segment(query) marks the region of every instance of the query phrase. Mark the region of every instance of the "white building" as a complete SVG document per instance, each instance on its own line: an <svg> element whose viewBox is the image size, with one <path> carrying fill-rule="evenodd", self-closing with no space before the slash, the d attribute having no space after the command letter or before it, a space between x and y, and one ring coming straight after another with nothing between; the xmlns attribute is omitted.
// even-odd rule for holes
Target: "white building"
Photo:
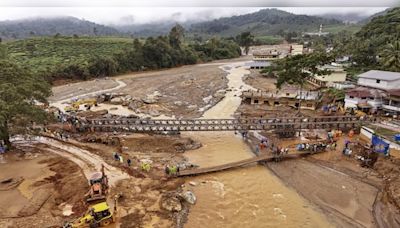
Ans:
<svg viewBox="0 0 400 228"><path fill-rule="evenodd" d="M319 67L320 70L329 70L331 74L327 75L315 75L308 80L309 82L310 83L316 86L321 87L334 87L335 82L336 83L342 83L346 81L346 77L347 73L345 71L343 67L329 64Z"/></svg>
<svg viewBox="0 0 400 228"><path fill-rule="evenodd" d="M302 49L304 49L303 45L296 44L292 44L294 45L291 45L290 51L290 55L297 55L304 54L304 50Z"/></svg>
<svg viewBox="0 0 400 228"><path fill-rule="evenodd" d="M383 101L386 96L385 92L382 91L378 89L374 89L363 87L359 87L357 88L351 89L346 92L345 99L345 108L353 108L360 109L366 111L375 111L380 108L382 107Z"/></svg>
<svg viewBox="0 0 400 228"><path fill-rule="evenodd" d="M386 93L388 94L384 99L382 107L382 109L390 113L400 114L400 89L396 89L398 90L390 90Z"/></svg>
<svg viewBox="0 0 400 228"><path fill-rule="evenodd" d="M399 89L400 87L400 73L396 72L382 71L374 70L370 70L372 71L369 71L359 75L357 84L361 86L363 86L380 89L384 90Z"/></svg>

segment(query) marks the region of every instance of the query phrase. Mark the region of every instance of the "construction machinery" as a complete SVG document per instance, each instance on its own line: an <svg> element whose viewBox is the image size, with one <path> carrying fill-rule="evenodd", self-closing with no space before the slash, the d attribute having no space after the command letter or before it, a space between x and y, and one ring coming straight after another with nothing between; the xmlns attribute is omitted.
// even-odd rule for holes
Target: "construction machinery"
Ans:
<svg viewBox="0 0 400 228"><path fill-rule="evenodd" d="M80 106L79 107L79 103L75 102L70 105L65 107L64 110L67 112L76 112L78 111Z"/></svg>
<svg viewBox="0 0 400 228"><path fill-rule="evenodd" d="M108 204L105 201L94 205L90 207L86 213L81 217L71 222L64 224L63 228L89 228L104 227L109 225L114 222L115 222L116 206L115 204L114 209L114 213L112 213Z"/></svg>
<svg viewBox="0 0 400 228"><path fill-rule="evenodd" d="M89 191L86 195L86 202L90 202L98 200L102 200L106 198L106 196L108 189L108 179L104 171L104 165L102 165L101 172L97 172L92 175L89 182L90 186L90 190Z"/></svg>
<svg viewBox="0 0 400 228"><path fill-rule="evenodd" d="M90 99L82 99L72 102L71 105L67 106L64 110L67 112L75 112L79 110L81 105L85 105L83 106L88 110L90 110L91 107L96 106L98 105L97 100L97 99L92 98Z"/></svg>
<svg viewBox="0 0 400 228"><path fill-rule="evenodd" d="M89 110L92 108L90 107L97 106L97 104L98 106L97 99L82 99L84 100L80 100L79 102L80 106L82 103L86 109Z"/></svg>
<svg viewBox="0 0 400 228"><path fill-rule="evenodd" d="M346 108L346 113L351 114L349 115L354 115L358 117L363 117L368 115L363 111L355 108L348 108L347 110Z"/></svg>

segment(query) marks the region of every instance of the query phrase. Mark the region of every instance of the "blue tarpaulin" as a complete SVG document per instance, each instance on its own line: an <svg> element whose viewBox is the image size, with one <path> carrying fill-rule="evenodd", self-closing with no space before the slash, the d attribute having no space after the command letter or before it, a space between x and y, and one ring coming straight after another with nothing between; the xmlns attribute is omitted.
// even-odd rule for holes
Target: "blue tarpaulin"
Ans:
<svg viewBox="0 0 400 228"><path fill-rule="evenodd" d="M400 134L396 134L394 137L395 141L400 141Z"/></svg>
<svg viewBox="0 0 400 228"><path fill-rule="evenodd" d="M383 154L387 155L389 151L389 143L387 143L381 138L375 135L373 135L372 138L372 144L374 148L374 151L380 153L385 153Z"/></svg>

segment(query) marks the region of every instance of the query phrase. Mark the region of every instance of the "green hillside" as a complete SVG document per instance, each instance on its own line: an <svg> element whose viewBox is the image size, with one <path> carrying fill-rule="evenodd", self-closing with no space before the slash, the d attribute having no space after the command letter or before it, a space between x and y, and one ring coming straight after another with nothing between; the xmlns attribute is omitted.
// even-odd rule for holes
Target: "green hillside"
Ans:
<svg viewBox="0 0 400 228"><path fill-rule="evenodd" d="M225 39L215 38L202 42L186 43L183 38L183 27L175 26L168 36L149 37L143 40L135 39L112 37L68 37L60 36L36 38L7 42L0 45L0 57L4 56L37 74L44 75L49 81L53 81L69 79L76 80L84 80L89 78L110 76L127 72L166 68L220 59L239 57L241 52L239 47L234 41Z"/></svg>
<svg viewBox="0 0 400 228"><path fill-rule="evenodd" d="M400 6L389 10L383 15L375 17L361 28L351 39L350 41L342 42L341 48L343 53L350 55L355 63L353 66L355 71L362 72L372 69L376 69L392 71L400 71Z"/></svg>
<svg viewBox="0 0 400 228"><path fill-rule="evenodd" d="M321 24L325 26L332 25L343 25L343 23L334 19L328 19L314 16L298 15L275 9L264 9L254 13L237 16L222 18L212 21L194 24L190 27L190 32L202 34L215 34L223 36L234 36L244 31L249 31L257 36L272 35L278 35L284 32L299 32L312 31L318 29Z"/></svg>
<svg viewBox="0 0 400 228"><path fill-rule="evenodd" d="M10 57L25 66L30 68L34 71L40 73L44 73L52 71L66 65L76 64L83 65L87 65L89 60L95 55L105 57L109 57L115 54L120 53L132 47L133 43L132 39L125 38L103 37L102 38L86 37L72 38L74 37L62 37L56 38L50 37L34 38L5 43L5 46Z"/></svg>
<svg viewBox="0 0 400 228"><path fill-rule="evenodd" d="M116 29L108 26L102 25L92 22L72 17L58 17L54 18L38 18L18 20L0 21L0 38L3 40L9 40L22 39L31 37L44 36L53 36L57 34L68 36L78 35L79 36L119 36L122 34Z"/></svg>

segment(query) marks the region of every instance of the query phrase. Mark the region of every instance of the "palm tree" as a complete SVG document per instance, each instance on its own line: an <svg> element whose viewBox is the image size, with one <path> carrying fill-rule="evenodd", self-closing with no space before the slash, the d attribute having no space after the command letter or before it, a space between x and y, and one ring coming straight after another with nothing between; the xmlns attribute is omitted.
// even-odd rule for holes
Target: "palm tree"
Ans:
<svg viewBox="0 0 400 228"><path fill-rule="evenodd" d="M399 42L398 40L393 42L386 45L384 49L380 52L380 59L379 61L382 65L385 70L398 71L400 71L400 40Z"/></svg>

